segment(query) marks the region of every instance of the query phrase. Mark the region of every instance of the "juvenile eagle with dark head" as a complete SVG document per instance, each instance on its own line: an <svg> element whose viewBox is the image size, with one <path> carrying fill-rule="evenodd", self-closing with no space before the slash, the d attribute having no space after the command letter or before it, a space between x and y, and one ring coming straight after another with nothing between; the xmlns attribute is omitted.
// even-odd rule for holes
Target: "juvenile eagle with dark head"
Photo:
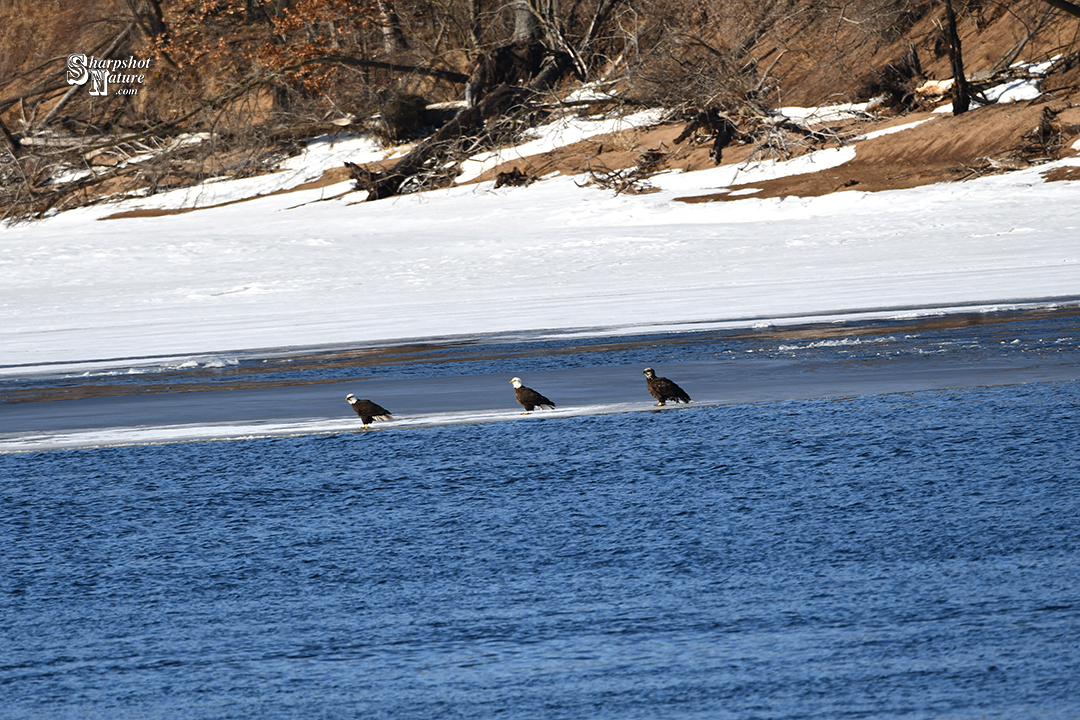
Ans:
<svg viewBox="0 0 1080 720"><path fill-rule="evenodd" d="M514 388L514 392L517 402L525 408L526 414L530 412L536 407L554 409L555 405L552 401L534 390L522 385L520 378L515 377L510 382Z"/></svg>
<svg viewBox="0 0 1080 720"><path fill-rule="evenodd" d="M688 403L692 401L687 393L673 381L663 377L657 377L652 368L645 368L644 373L646 377L648 390L652 396L658 400L657 406L664 406L667 400Z"/></svg>
<svg viewBox="0 0 1080 720"><path fill-rule="evenodd" d="M366 399L358 399L352 394L347 394L346 399L360 418L362 422L362 429L367 429L369 424L374 420L391 420L391 412L371 401Z"/></svg>

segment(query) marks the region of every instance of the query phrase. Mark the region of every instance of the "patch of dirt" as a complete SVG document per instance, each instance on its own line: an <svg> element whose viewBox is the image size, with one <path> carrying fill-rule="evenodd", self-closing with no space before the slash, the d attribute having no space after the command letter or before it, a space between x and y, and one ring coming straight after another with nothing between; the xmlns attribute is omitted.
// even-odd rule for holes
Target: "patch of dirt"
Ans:
<svg viewBox="0 0 1080 720"><path fill-rule="evenodd" d="M892 134L858 142L856 157L847 163L818 172L733 187L722 193L680 198L684 202L743 199L749 195L761 198L792 196L811 197L847 190L870 192L910 188L934 183L960 180L1027 167L1041 159L1027 137L1039 124L1044 107L1061 108L1061 102L1033 102L980 108L958 116L926 113L913 114L892 125L924 121L921 125ZM1066 123L1080 122L1080 110L1066 103L1057 119ZM1060 156L1076 155L1075 151L1064 149ZM1064 140L1070 143L1076 136L1075 132Z"/></svg>
<svg viewBox="0 0 1080 720"><path fill-rule="evenodd" d="M1067 147L1080 135L1080 91L1063 88L1032 101L982 107L957 116L946 113L923 112L850 126L844 132L853 136L921 122L918 126L856 142L857 156L850 162L818 172L744 185L735 185L721 192L678 198L685 203L732 200L748 197L818 196L845 190L869 192L909 188L940 182L956 181L1028 167L1046 159L1042 150L1029 136L1039 125L1046 107L1055 112L1055 125L1062 129L1059 158L1078 154ZM549 174L605 173L633 168L645 152L659 151L663 157L656 170L694 171L714 167L708 143L697 144L692 138L676 146L675 141L685 124L667 124L644 131L596 137L554 151L515 159L488 171L471 182L486 182L515 167L539 177ZM735 144L724 149L723 165L736 165L746 162L755 150L752 146ZM1074 179L1065 172L1054 174L1052 179Z"/></svg>
<svg viewBox="0 0 1080 720"><path fill-rule="evenodd" d="M1080 167L1063 167L1054 169L1043 173L1043 177L1047 182L1064 181L1075 181L1080 180Z"/></svg>
<svg viewBox="0 0 1080 720"><path fill-rule="evenodd" d="M471 180L467 184L494 180L498 174L516 167L540 178L553 173L575 175L591 172L601 173L634 168L644 153L658 152L662 158L656 167L656 171L671 170L693 171L715 167L708 144L698 144L692 139L676 145L675 140L685 127L685 123L668 123L650 128L598 136L537 155L525 156L508 161ZM744 162L754 149L747 145L732 145L724 150L724 164Z"/></svg>
<svg viewBox="0 0 1080 720"><path fill-rule="evenodd" d="M877 34L871 28L885 17L844 17L842 23L828 13L799 24L796 31L783 23L754 46L754 55L763 66L779 56L773 72L783 105L813 106L830 103L867 101L870 97L859 95L867 84L880 77L886 66L900 60L914 47L925 78L942 80L953 76L943 33L944 7L939 3L927 12L916 11L918 18L904 28L902 20L895 20L901 32ZM958 10L958 27L966 71L970 74L999 66L1019 46L1018 60L1042 59L1069 52L1076 40L1076 21L1059 13L1043 18L1050 6L1040 3L967 3L963 11ZM1027 33L1037 25L1040 30L1031 38Z"/></svg>

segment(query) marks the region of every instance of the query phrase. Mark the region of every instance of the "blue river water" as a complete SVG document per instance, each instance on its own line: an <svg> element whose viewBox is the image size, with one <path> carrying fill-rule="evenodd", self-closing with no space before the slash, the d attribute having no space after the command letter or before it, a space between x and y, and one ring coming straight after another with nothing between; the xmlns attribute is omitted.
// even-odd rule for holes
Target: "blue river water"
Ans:
<svg viewBox="0 0 1080 720"><path fill-rule="evenodd" d="M0 718L497 718L1062 718L1080 718L1080 383L1064 380L699 405L668 410L548 417L284 437L86 448L0 455ZM814 346L816 361L842 363L850 343Z"/></svg>

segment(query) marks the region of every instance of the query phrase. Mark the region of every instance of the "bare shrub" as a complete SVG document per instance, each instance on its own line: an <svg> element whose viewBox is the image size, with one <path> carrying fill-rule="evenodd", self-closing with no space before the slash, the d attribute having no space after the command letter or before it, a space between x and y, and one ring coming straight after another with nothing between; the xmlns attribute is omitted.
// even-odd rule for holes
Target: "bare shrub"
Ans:
<svg viewBox="0 0 1080 720"><path fill-rule="evenodd" d="M612 191L616 194L643 194L657 191L648 179L655 174L670 153L663 151L662 147L640 151L633 167L613 170L603 166L595 166L590 162L588 167L589 183Z"/></svg>

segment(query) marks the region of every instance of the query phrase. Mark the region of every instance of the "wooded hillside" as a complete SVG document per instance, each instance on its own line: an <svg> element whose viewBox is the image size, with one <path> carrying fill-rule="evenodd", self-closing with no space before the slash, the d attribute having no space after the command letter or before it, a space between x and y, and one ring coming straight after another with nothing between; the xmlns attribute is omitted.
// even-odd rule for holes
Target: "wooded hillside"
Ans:
<svg viewBox="0 0 1080 720"><path fill-rule="evenodd" d="M345 130L375 132L390 141L419 140L413 154L395 168L356 168L353 175L380 197L447 181L445 169L464 153L502 142L557 109L590 112L645 106L669 108L672 117L712 134L718 158L724 143L755 131L755 121L777 106L875 101L883 114L917 110L922 99L913 91L927 79L950 79L961 46L964 72L976 94L979 82L1019 61L1060 57L1054 69L1061 85L1075 84L1078 21L1067 1L952 1L958 41L951 41L945 0L857 0L839 5L810 0L512 0L506 4L477 0L69 0L47 3L13 0L0 9L1 205L4 219L25 218L115 192L151 192L223 174L238 176L266 171L306 137ZM113 61L105 76L92 65Z"/></svg>

